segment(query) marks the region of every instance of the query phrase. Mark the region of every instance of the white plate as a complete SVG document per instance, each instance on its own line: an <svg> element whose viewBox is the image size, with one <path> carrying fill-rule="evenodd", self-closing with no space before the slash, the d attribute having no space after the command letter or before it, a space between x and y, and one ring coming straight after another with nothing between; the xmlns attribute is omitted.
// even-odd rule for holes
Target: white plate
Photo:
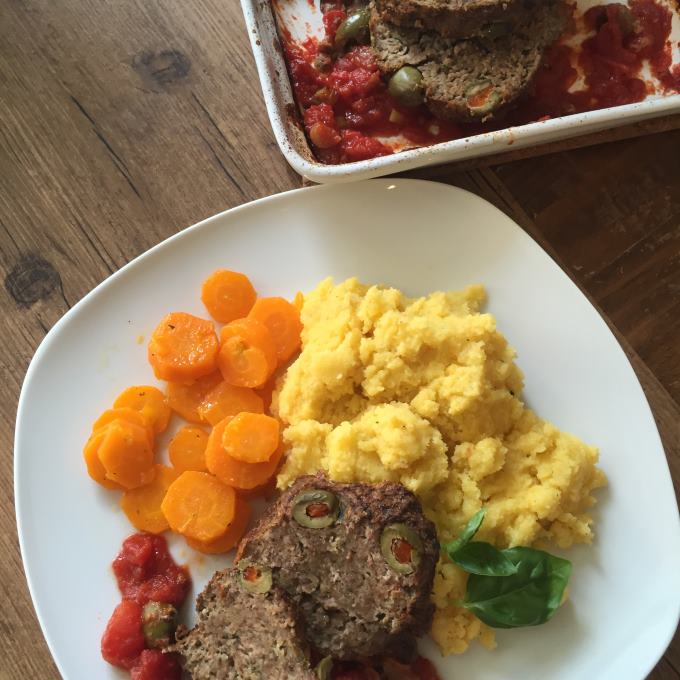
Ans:
<svg viewBox="0 0 680 680"><path fill-rule="evenodd" d="M101 489L86 476L81 450L94 419L126 385L153 382L145 342L161 315L175 309L204 315L199 299L200 282L218 266L248 272L260 293L293 296L297 290L310 290L326 275L395 285L414 295L483 281L489 288L491 313L519 353L519 363L526 375L526 399L543 416L601 448L601 464L610 479L609 489L599 492L595 546L569 551L575 565L570 603L550 623L540 628L498 632L499 649L491 654L477 646L464 656L443 660L429 648L444 678L549 680L640 680L659 659L677 625L680 602L680 531L678 511L663 450L646 399L626 357L599 315L553 261L511 220L485 201L460 189L427 182L379 180L355 184L297 190L227 211L184 231L149 251L101 284L58 322L38 349L27 374L19 403L15 449L15 490L19 535L29 586L43 631L60 670L67 680L117 677L99 656L99 637L119 597L109 566L124 537L133 531L117 506L116 494ZM201 588L221 559L200 559L175 541L173 554L190 562L196 588Z"/></svg>
<svg viewBox="0 0 680 680"><path fill-rule="evenodd" d="M503 153L584 135L680 111L680 94L652 94L642 102L539 121L520 126L512 127L368 160L337 165L326 165L316 160L294 112L297 108L293 95L276 26L276 22L296 39L301 41L310 36L321 37L322 27L319 0L240 0L263 92L264 100L275 137L284 156L295 171L315 182L323 183L342 182L391 174L416 168ZM672 0L660 0L673 11L671 38L674 63L680 63L680 11ZM592 6L622 0L574 0L582 13Z"/></svg>

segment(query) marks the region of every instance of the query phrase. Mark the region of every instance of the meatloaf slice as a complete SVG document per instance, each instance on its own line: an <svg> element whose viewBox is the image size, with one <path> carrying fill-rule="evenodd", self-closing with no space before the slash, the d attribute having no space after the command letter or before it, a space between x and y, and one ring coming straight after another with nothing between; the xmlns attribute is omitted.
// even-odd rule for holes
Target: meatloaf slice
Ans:
<svg viewBox="0 0 680 680"><path fill-rule="evenodd" d="M197 599L196 609L198 617L196 626L191 630L181 627L177 630L176 643L170 650L181 653L183 667L194 680L263 680L288 680L292 678L315 680L317 675L311 670L307 644L293 606L287 595L273 584L264 592L252 592L243 586L243 574L234 568L216 573Z"/></svg>
<svg viewBox="0 0 680 680"><path fill-rule="evenodd" d="M429 630L434 612L430 597L439 549L434 525L425 518L416 497L399 484L338 484L319 475L301 477L285 492L241 543L237 556L237 565L249 561L270 568L275 582L291 596L303 619L308 640L324 656L343 659L386 655L409 661L415 652L416 638Z"/></svg>
<svg viewBox="0 0 680 680"><path fill-rule="evenodd" d="M484 36L501 30L510 33L517 24L525 21L540 5L551 4L556 0L375 0L376 8L383 19L397 26L433 30L445 37L456 38L467 38L475 36Z"/></svg>
<svg viewBox="0 0 680 680"><path fill-rule="evenodd" d="M417 67L423 76L426 105L436 116L460 122L489 120L505 110L527 90L540 65L545 49L557 39L565 28L568 12L566 4L561 1L540 5L527 21L517 26L513 34L493 39L451 40L432 32L399 28L383 20L374 8L370 18L371 40L380 70L388 75L406 65Z"/></svg>

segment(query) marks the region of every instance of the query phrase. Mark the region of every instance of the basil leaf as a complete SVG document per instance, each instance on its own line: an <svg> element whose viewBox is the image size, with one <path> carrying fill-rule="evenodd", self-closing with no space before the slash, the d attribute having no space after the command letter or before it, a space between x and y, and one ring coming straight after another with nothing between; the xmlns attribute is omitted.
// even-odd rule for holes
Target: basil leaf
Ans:
<svg viewBox="0 0 680 680"><path fill-rule="evenodd" d="M471 574L468 580L465 599L462 605L471 611L487 625L499 628L510 628L539 625L549 620L560 606L572 569L571 562L554 556L542 551L524 547L517 547L502 551L517 568L517 573L507 576L499 577Z"/></svg>
<svg viewBox="0 0 680 680"><path fill-rule="evenodd" d="M488 543L482 542L470 542L454 552L449 558L467 572L474 574L498 577L513 575L518 571L518 567L501 551Z"/></svg>
<svg viewBox="0 0 680 680"><path fill-rule="evenodd" d="M475 536L481 525L487 509L482 508L469 520L458 538L442 547L442 550L453 560L453 556L459 549L468 544L471 539Z"/></svg>

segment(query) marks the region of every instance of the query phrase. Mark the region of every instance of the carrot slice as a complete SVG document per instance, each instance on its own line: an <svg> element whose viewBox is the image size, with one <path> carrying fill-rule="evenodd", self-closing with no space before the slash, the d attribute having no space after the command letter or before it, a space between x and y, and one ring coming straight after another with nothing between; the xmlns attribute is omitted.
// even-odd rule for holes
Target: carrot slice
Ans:
<svg viewBox="0 0 680 680"><path fill-rule="evenodd" d="M145 416L140 411L127 407L119 407L104 411L94 423L92 429L93 433L107 426L112 422L116 420L120 420L128 422L146 429L149 437L150 444L153 445L154 437L154 432Z"/></svg>
<svg viewBox="0 0 680 680"><path fill-rule="evenodd" d="M292 303L295 308L301 313L304 302L304 296L302 292L298 291L295 296Z"/></svg>
<svg viewBox="0 0 680 680"><path fill-rule="evenodd" d="M171 484L160 506L171 528L187 537L204 542L209 542L224 534L235 515L236 497L235 490L208 473L194 471L185 471Z"/></svg>
<svg viewBox="0 0 680 680"><path fill-rule="evenodd" d="M202 471L207 471L207 467L205 461L205 451L208 439L208 433L199 428L193 427L183 427L178 431L170 442L168 449L170 460L175 469L181 472L189 470Z"/></svg>
<svg viewBox="0 0 680 680"><path fill-rule="evenodd" d="M92 434L88 440L84 448L83 453L89 476L96 482L107 489L114 490L119 490L123 488L118 484L106 478L106 471L100 460L98 455L99 449L106 433L105 428Z"/></svg>
<svg viewBox="0 0 680 680"><path fill-rule="evenodd" d="M237 415L226 424L222 438L222 445L227 454L234 459L248 463L262 463L268 461L273 455L279 444L280 425L277 419L268 415L243 412Z"/></svg>
<svg viewBox="0 0 680 680"><path fill-rule="evenodd" d="M249 412L262 413L264 409L261 399L252 389L230 385L225 382L221 382L209 392L205 396L203 401L199 407L198 412L201 418L214 426L225 418L234 416L242 412Z"/></svg>
<svg viewBox="0 0 680 680"><path fill-rule="evenodd" d="M145 418L156 434L163 432L168 426L171 413L166 396L158 388L151 386L132 386L123 391L116 399L113 404L114 408L122 408L126 407L140 412Z"/></svg>
<svg viewBox="0 0 680 680"><path fill-rule="evenodd" d="M276 491L276 476L272 475L266 482L258 486L248 490L244 490L240 491L244 498L249 499L262 498L268 501L272 498Z"/></svg>
<svg viewBox="0 0 680 680"><path fill-rule="evenodd" d="M269 460L263 463L245 463L229 456L222 445L222 438L226 427L230 419L227 418L214 427L209 438L206 450L206 463L210 472L217 476L226 484L240 490L250 490L263 485L269 480L276 471L283 454L283 447L279 446Z"/></svg>
<svg viewBox="0 0 680 680"><path fill-rule="evenodd" d="M155 467L155 476L151 483L125 492L120 501L120 506L133 526L138 530L153 533L160 533L168 529L169 525L161 510L161 504L169 487L179 474L176 470L158 463Z"/></svg>
<svg viewBox="0 0 680 680"><path fill-rule="evenodd" d="M200 423L204 422L198 410L206 395L216 386L222 382L222 374L218 371L206 376L201 378L189 384L171 382L167 383L168 401L170 408L182 417L191 422L196 423Z"/></svg>
<svg viewBox="0 0 680 680"><path fill-rule="evenodd" d="M265 412L269 411L271 407L273 393L276 388L276 375L274 375L262 386L256 389L255 390L256 394L262 399Z"/></svg>
<svg viewBox="0 0 680 680"><path fill-rule="evenodd" d="M268 329L276 346L279 364L285 362L299 349L301 341L300 336L302 328L299 311L288 301L279 297L271 297L267 298L261 298L256 301L248 316L262 322Z"/></svg>
<svg viewBox="0 0 680 680"><path fill-rule="evenodd" d="M113 420L106 427L103 439L98 450L98 456L106 472L106 478L119 484L126 489L133 489L149 483L153 480L155 473L153 465L153 450L149 441L147 429L124 420Z"/></svg>
<svg viewBox="0 0 680 680"><path fill-rule="evenodd" d="M236 320L221 328L221 345L217 360L219 368L226 382L233 385L244 387L258 387L264 384L277 367L277 350L271 335L266 327L255 319L245 318Z"/></svg>
<svg viewBox="0 0 680 680"><path fill-rule="evenodd" d="M203 303L212 317L222 323L227 323L233 320L246 316L255 302L257 296L255 290L247 276L241 273L221 269L214 272L203 282L201 297Z"/></svg>
<svg viewBox="0 0 680 680"><path fill-rule="evenodd" d="M190 382L213 372L217 368L216 360L219 349L216 333L212 322L183 312L174 312L165 316L153 332L148 347L148 358L157 378L175 382Z"/></svg>
<svg viewBox="0 0 680 680"><path fill-rule="evenodd" d="M230 524L225 533L209 542L203 542L187 537L186 540L189 546L198 551L207 554L218 554L227 552L237 546L245 532L251 515L251 510L247 501L239 496L237 496L234 520Z"/></svg>

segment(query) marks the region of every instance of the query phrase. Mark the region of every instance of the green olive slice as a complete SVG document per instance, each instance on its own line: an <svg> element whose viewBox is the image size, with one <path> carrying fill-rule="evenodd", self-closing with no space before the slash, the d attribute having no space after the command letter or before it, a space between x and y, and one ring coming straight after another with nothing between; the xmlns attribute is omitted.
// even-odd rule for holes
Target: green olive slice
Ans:
<svg viewBox="0 0 680 680"><path fill-rule="evenodd" d="M292 515L295 521L303 527L315 529L328 527L334 524L338 518L340 505L337 495L329 491L318 489L307 489L298 494L293 501Z"/></svg>
<svg viewBox="0 0 680 680"><path fill-rule="evenodd" d="M150 601L143 607L142 616L142 629L147 647L152 648L162 648L172 643L177 625L177 610L173 605L166 603L162 603Z"/></svg>
<svg viewBox="0 0 680 680"><path fill-rule="evenodd" d="M316 675L319 680L330 680L333 667L333 661L331 657L327 656L322 659L316 666L315 671Z"/></svg>
<svg viewBox="0 0 680 680"><path fill-rule="evenodd" d="M500 103L500 96L497 90L494 89L491 83L487 80L481 80L468 87L465 92L466 101L469 111L474 115L483 115L493 110Z"/></svg>
<svg viewBox="0 0 680 680"><path fill-rule="evenodd" d="M398 523L386 526L383 530L380 540L381 552L388 565L396 572L402 574L409 574L414 572L420 564L422 552L422 542L415 530L406 524Z"/></svg>
<svg viewBox="0 0 680 680"><path fill-rule="evenodd" d="M369 38L369 12L368 8L364 8L349 15L338 27L336 31L334 44L338 48L344 48L349 42L367 43Z"/></svg>
<svg viewBox="0 0 680 680"><path fill-rule="evenodd" d="M394 73L391 77L388 84L388 89L391 96L404 106L413 107L420 105L424 99L424 95L423 78L421 72L416 68L412 66L404 66Z"/></svg>
<svg viewBox="0 0 680 680"><path fill-rule="evenodd" d="M249 560L245 559L238 562L239 578L240 582L243 588L252 593L259 594L265 594L271 589L273 580L272 573L270 569L252 562Z"/></svg>

